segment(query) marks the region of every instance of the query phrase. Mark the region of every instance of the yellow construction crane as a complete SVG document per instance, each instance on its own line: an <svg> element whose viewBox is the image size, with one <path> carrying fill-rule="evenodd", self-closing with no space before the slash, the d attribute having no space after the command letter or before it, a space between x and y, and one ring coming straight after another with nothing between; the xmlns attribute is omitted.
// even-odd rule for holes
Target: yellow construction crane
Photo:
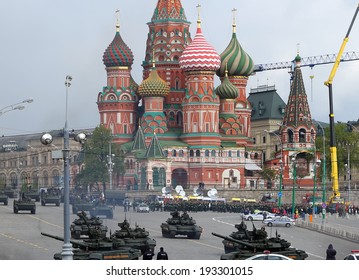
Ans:
<svg viewBox="0 0 359 280"><path fill-rule="evenodd" d="M344 51L346 45L349 39L349 36L359 10L359 5L358 5L355 12L352 20L350 24L349 28L343 41L332 69L328 79L324 84L329 87L329 104L330 108L329 112L330 128L330 146L331 166L332 188L333 193L330 199L330 203L342 203L343 199L341 198L339 190L338 175L338 171L337 152L335 135L334 124L333 99L333 94L332 85L334 77L341 61L340 57L341 58Z"/></svg>

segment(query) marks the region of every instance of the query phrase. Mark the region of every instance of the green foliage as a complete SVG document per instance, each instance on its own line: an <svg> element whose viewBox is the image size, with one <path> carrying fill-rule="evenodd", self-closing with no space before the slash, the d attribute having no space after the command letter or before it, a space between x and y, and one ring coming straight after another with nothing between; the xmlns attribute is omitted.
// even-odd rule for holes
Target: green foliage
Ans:
<svg viewBox="0 0 359 280"><path fill-rule="evenodd" d="M349 148L350 160L350 166L353 168L359 168L359 149L358 145L359 139L359 131L354 129L350 132L348 132L346 123L337 123L334 127L335 138L336 142L335 145L337 149L338 171L341 176L345 175L345 165L348 161L348 150ZM325 140L326 170L327 178L330 178L331 172L331 166L330 143L330 128L324 128L325 134ZM316 149L323 154L323 137L319 136L316 140ZM323 172L321 167L320 173Z"/></svg>
<svg viewBox="0 0 359 280"><path fill-rule="evenodd" d="M112 161L115 163L113 167L113 174L122 175L124 171L123 155L119 147L112 143L111 142L112 138L111 130L106 128L102 125L101 125L95 129L91 138L88 139L84 145L83 149L84 157L83 162L85 167L83 168L77 176L77 184L88 186L86 185L95 186L93 185L99 186L101 183L104 187L109 180L108 163L108 159L110 144L111 143L111 153L115 155Z"/></svg>

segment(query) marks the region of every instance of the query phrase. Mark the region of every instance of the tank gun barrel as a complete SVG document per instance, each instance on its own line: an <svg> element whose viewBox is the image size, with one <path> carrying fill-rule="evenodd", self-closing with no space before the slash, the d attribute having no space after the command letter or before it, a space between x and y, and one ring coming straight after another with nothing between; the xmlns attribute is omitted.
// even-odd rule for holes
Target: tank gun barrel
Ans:
<svg viewBox="0 0 359 280"><path fill-rule="evenodd" d="M253 244L243 241L239 240L226 236L225 236L215 233L211 232L213 233L211 234L215 236L231 242L245 246L249 248L254 249L258 247L258 243L257 246L254 244Z"/></svg>
<svg viewBox="0 0 359 280"><path fill-rule="evenodd" d="M59 240L60 241L64 241L64 238L57 236L42 232L41 231L41 235L52 238L53 239Z"/></svg>

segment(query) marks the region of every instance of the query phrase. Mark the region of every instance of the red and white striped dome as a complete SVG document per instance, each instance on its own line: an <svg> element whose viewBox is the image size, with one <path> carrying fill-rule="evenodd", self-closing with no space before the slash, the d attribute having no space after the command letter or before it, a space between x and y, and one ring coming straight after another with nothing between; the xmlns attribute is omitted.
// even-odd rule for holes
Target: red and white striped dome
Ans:
<svg viewBox="0 0 359 280"><path fill-rule="evenodd" d="M190 44L186 48L183 52L179 59L179 64L181 69L185 71L215 71L220 68L221 62L220 57L213 47L206 41L202 33L200 25L197 28L197 32L194 38Z"/></svg>

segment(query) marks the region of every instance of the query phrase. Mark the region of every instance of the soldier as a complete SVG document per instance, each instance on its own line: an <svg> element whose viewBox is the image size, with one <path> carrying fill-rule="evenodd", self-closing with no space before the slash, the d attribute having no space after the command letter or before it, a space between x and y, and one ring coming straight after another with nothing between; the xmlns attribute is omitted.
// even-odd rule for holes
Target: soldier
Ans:
<svg viewBox="0 0 359 280"><path fill-rule="evenodd" d="M165 252L163 247L160 247L160 250L157 255L157 260L168 260L168 256L166 252Z"/></svg>
<svg viewBox="0 0 359 280"><path fill-rule="evenodd" d="M152 249L149 248L149 249L144 252L143 256L143 260L152 260L152 259L154 255L154 251L153 253Z"/></svg>

